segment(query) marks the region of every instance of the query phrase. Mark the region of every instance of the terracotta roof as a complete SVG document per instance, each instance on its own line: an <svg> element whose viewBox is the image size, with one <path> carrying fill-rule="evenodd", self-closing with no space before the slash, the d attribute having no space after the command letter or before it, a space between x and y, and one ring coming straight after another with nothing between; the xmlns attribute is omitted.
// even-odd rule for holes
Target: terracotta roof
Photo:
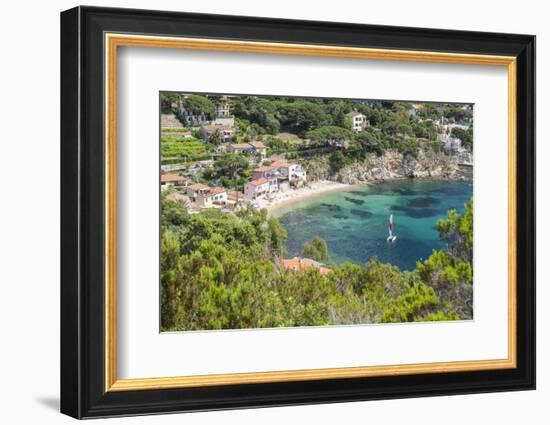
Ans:
<svg viewBox="0 0 550 425"><path fill-rule="evenodd" d="M193 190L201 190L210 189L209 186L205 185L201 183L196 183L187 187Z"/></svg>
<svg viewBox="0 0 550 425"><path fill-rule="evenodd" d="M364 115L363 114L357 111L352 111L348 113L347 112L346 116L353 117L360 115Z"/></svg>
<svg viewBox="0 0 550 425"><path fill-rule="evenodd" d="M237 191L229 191L228 194L228 198L236 200L241 199L241 201L244 197L244 193Z"/></svg>
<svg viewBox="0 0 550 425"><path fill-rule="evenodd" d="M265 149L266 147L262 142L258 142L256 141L254 142L250 142L249 144L255 148L261 149Z"/></svg>
<svg viewBox="0 0 550 425"><path fill-rule="evenodd" d="M186 179L185 178L179 175L170 173L165 174L161 175L161 182L174 182L183 181Z"/></svg>
<svg viewBox="0 0 550 425"><path fill-rule="evenodd" d="M230 144L229 146L234 149L249 149L250 147L250 145L246 143L243 143L239 144Z"/></svg>
<svg viewBox="0 0 550 425"><path fill-rule="evenodd" d="M300 272L304 271L311 268L316 268L321 275L326 275L332 271L330 268L326 267L320 263L306 258L295 257L291 259L283 259L281 263L285 269L291 269Z"/></svg>
<svg viewBox="0 0 550 425"><path fill-rule="evenodd" d="M271 167L278 168L276 167L288 166L289 164L289 162L285 159L278 159L274 161L273 161L271 165Z"/></svg>
<svg viewBox="0 0 550 425"><path fill-rule="evenodd" d="M249 183L255 186L259 186L268 182L269 181L265 178L263 177L258 179L250 181Z"/></svg>
<svg viewBox="0 0 550 425"><path fill-rule="evenodd" d="M210 189L209 193L210 195L214 195L227 192L225 191L227 190L221 187L214 187Z"/></svg>

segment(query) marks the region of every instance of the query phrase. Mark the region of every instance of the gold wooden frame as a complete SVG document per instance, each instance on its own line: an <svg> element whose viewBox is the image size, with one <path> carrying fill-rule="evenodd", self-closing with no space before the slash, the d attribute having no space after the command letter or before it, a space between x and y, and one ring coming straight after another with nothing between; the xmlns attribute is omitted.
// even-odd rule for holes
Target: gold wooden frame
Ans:
<svg viewBox="0 0 550 425"><path fill-rule="evenodd" d="M105 348L105 391L124 391L259 383L381 376L490 370L515 368L517 363L516 342L516 271L517 234L516 223L516 81L516 57L418 51L275 43L149 36L106 33L105 38L105 163ZM240 52L385 60L500 66L507 67L508 77L508 357L504 359L356 367L223 374L134 379L117 379L116 368L116 206L116 140L117 48L121 46Z"/></svg>

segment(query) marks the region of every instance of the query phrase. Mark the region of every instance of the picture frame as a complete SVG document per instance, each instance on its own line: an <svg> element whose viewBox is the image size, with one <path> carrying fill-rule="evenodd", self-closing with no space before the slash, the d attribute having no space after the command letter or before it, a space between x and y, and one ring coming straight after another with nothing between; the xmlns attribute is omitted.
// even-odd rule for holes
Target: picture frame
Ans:
<svg viewBox="0 0 550 425"><path fill-rule="evenodd" d="M489 33L197 14L81 6L61 13L61 412L76 418L84 418L338 402L535 389L535 36ZM117 297L117 163L117 119L121 114L117 101L117 54L120 48L129 46L165 49L251 53L297 57L321 57L392 61L402 63L492 65L506 68L508 85L508 180L497 183L507 187L508 209L504 213L508 218L508 320L507 325L508 355L505 359L452 361L359 367L322 368L163 377L150 376L136 379L120 379L117 374Z"/></svg>

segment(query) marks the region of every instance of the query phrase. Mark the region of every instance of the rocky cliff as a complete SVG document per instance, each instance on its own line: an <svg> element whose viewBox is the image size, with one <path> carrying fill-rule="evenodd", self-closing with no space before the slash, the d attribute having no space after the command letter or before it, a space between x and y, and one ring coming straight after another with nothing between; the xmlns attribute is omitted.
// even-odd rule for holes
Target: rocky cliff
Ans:
<svg viewBox="0 0 550 425"><path fill-rule="evenodd" d="M409 155L405 156L397 151L388 150L381 157L370 153L364 160L347 166L337 173L332 173L327 158L319 158L308 167L308 179L315 180L327 179L349 184L358 184L367 182L384 181L403 178L423 178L458 179L463 178L459 168L459 157L435 152L431 150L419 150L416 158Z"/></svg>

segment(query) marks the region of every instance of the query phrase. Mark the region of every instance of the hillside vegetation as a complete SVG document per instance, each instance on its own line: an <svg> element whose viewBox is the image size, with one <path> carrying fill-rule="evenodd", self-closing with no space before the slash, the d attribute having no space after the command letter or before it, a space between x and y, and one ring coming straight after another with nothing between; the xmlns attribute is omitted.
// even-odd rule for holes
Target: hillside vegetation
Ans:
<svg viewBox="0 0 550 425"><path fill-rule="evenodd" d="M464 216L451 209L446 218L436 223L441 239L447 241L447 248L434 252L427 260L418 263L413 271L402 271L390 264L382 264L374 257L362 266L349 263L332 267L332 272L321 276L315 267L302 273L283 269L278 265L285 252L286 231L275 218L268 218L266 210L258 211L251 208L230 215L213 209L192 215L176 203L162 199L161 284L161 331L212 329L228 329L422 321L472 319L472 236L473 200L466 204ZM327 259L330 254L323 249L322 257ZM323 244L317 241L314 245L319 249Z"/></svg>

